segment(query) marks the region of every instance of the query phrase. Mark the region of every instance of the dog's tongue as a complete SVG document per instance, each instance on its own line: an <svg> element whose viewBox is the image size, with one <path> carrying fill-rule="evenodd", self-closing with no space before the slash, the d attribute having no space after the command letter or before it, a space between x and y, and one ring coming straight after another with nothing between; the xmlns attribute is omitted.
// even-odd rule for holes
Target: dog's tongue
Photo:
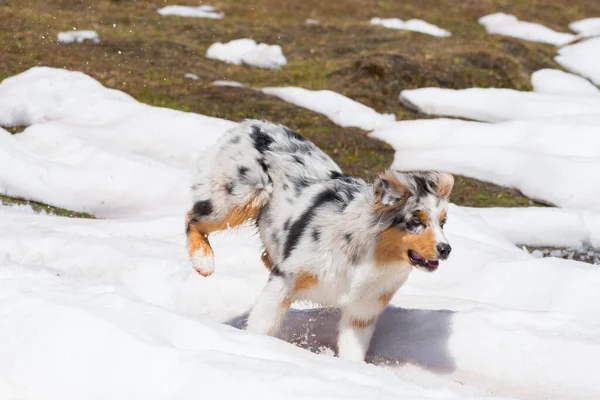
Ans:
<svg viewBox="0 0 600 400"><path fill-rule="evenodd" d="M413 260L418 261L423 261L423 257L419 254L416 252L412 250L410 250L410 256Z"/></svg>
<svg viewBox="0 0 600 400"><path fill-rule="evenodd" d="M431 260L426 262L428 263L427 264L431 267L438 267L439 265L439 261L437 260Z"/></svg>

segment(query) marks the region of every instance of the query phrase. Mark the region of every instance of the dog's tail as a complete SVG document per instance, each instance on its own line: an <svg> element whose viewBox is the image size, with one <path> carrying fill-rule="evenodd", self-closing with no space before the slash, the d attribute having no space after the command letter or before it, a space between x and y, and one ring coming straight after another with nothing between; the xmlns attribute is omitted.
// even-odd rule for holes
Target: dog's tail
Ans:
<svg viewBox="0 0 600 400"><path fill-rule="evenodd" d="M221 137L215 146L200 157L198 168L200 175L192 188L194 205L187 215L186 229L190 259L193 266L200 275L209 276L214 272L214 254L207 236L213 232L237 226L247 221L257 219L262 209L269 201L273 188L272 170L269 170L269 160L273 158L272 148L277 138L272 133L282 130L280 126L258 121L244 121Z"/></svg>

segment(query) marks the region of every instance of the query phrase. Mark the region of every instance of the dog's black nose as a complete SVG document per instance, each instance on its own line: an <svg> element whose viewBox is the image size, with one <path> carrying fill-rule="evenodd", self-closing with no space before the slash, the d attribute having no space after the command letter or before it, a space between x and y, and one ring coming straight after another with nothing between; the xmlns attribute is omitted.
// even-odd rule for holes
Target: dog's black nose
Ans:
<svg viewBox="0 0 600 400"><path fill-rule="evenodd" d="M444 260L447 259L451 251L451 246L447 243L441 243L437 244L437 250L439 254L439 257Z"/></svg>

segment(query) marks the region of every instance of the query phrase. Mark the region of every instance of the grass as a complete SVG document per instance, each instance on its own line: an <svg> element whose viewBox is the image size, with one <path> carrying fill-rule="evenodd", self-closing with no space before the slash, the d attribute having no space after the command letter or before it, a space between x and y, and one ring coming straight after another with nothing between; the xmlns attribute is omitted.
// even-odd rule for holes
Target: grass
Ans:
<svg viewBox="0 0 600 400"><path fill-rule="evenodd" d="M21 198L8 196L0 194L0 204L17 205L25 205L29 206L37 213L44 212L48 214L57 216L75 218L85 218L92 219L96 217L88 213L82 212L78 212L52 206L42 203L34 201Z"/></svg>
<svg viewBox="0 0 600 400"><path fill-rule="evenodd" d="M487 34L477 22L479 16L500 11L515 14L521 19L539 22L558 30L565 30L568 22L600 14L600 1L580 0L568 3L545 0L470 0L458 2L450 0L411 0L401 1L347 0L343 2L307 0L214 1L210 3L226 13L226 18L219 20L159 16L155 8L169 4L199 4L192 0L167 1L117 0L22 0L18 2L0 0L0 79L22 72L33 66L43 65L83 71L110 87L126 91L144 103L239 121L244 118L266 119L289 125L312 140L334 158L346 172L369 178L391 164L394 151L386 144L368 137L360 129L340 128L321 115L302 109L248 88L214 87L211 82L218 79L239 81L251 87L294 85L312 89L333 89L382 112L394 113L399 120L428 118L401 106L397 97L401 90L429 86L453 88L482 87L501 87L530 90L530 73L544 67L558 68L553 59L556 47ZM203 57L207 48L215 41L223 42L242 37L251 37L258 41L281 45L290 63L277 72L227 64ZM531 200L513 190L459 176L453 201L470 206L521 206L531 204ZM425 19L453 32L452 37L442 39L418 33L387 29L369 24L369 19L376 16ZM56 33L74 28L96 30L103 42L67 45L55 43ZM320 19L320 25L305 25L306 18ZM200 76L196 82L182 76L189 72Z"/></svg>

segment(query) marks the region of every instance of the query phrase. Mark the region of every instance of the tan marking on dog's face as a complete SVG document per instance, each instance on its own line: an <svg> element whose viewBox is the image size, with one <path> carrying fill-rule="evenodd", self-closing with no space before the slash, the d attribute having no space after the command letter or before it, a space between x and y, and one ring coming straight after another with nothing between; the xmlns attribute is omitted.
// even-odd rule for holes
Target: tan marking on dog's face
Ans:
<svg viewBox="0 0 600 400"><path fill-rule="evenodd" d="M378 299L381 304L385 307L387 306L393 297L395 293L396 292L385 292L380 295L379 299Z"/></svg>
<svg viewBox="0 0 600 400"><path fill-rule="evenodd" d="M355 328L365 328L371 325L376 321L377 317L375 316L367 319L352 317L350 321L351 325Z"/></svg>
<svg viewBox="0 0 600 400"><path fill-rule="evenodd" d="M425 229L421 234L411 234L400 230L395 227L391 227L382 232L378 238L375 250L375 259L377 265L386 265L391 263L403 261L410 262L408 255L409 250L415 251L426 259L433 259L437 258L437 251L433 231L429 228Z"/></svg>
<svg viewBox="0 0 600 400"><path fill-rule="evenodd" d="M272 265L273 263L271 258L268 252L265 249L261 255L261 259L266 268L270 270L272 269Z"/></svg>
<svg viewBox="0 0 600 400"><path fill-rule="evenodd" d="M317 276L313 274L306 272L300 272L297 277L295 283L294 288L294 292L295 292L307 289L317 284L318 284L319 280Z"/></svg>
<svg viewBox="0 0 600 400"><path fill-rule="evenodd" d="M443 224L446 220L447 216L447 212L446 209L443 209L440 214L439 220L440 224Z"/></svg>
<svg viewBox="0 0 600 400"><path fill-rule="evenodd" d="M283 301L282 303L282 307L286 309L289 309L291 307L292 301L292 297L290 296L286 296Z"/></svg>
<svg viewBox="0 0 600 400"><path fill-rule="evenodd" d="M450 195L453 188L454 182L454 176L448 173L440 172L437 177L436 184L436 195L443 198L449 198Z"/></svg>
<svg viewBox="0 0 600 400"><path fill-rule="evenodd" d="M415 214L416 217L420 220L423 225L427 226L429 223L429 215L424 211L417 211Z"/></svg>

